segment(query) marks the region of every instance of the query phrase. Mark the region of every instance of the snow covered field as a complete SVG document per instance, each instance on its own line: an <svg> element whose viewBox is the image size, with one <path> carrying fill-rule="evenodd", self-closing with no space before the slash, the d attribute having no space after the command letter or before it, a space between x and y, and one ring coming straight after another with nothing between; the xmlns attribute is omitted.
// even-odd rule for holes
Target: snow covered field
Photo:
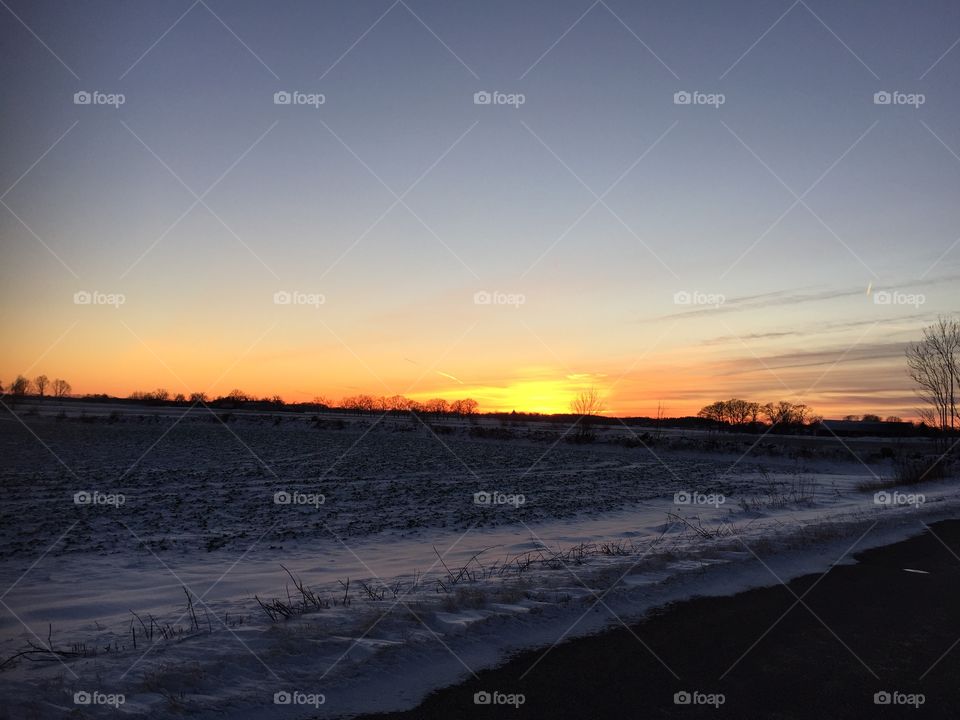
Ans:
<svg viewBox="0 0 960 720"><path fill-rule="evenodd" d="M829 567L855 551L920 532L925 522L960 513L960 494L949 481L877 497L861 485L891 476L881 448L893 441L859 441L856 459L837 439L823 439L799 449L777 439L743 436L717 441L692 432L637 440L626 430L603 433L595 444L568 444L557 427L503 427L495 421L437 423L432 429L406 418L324 418L233 415L222 423L205 411L185 416L144 412L60 419L44 413L0 421L4 501L0 507L0 658L0 688L10 717L97 717L121 714L157 717L332 717L411 706L428 691L502 659L510 650L542 646L638 617L652 607L695 594L725 593Z"/></svg>

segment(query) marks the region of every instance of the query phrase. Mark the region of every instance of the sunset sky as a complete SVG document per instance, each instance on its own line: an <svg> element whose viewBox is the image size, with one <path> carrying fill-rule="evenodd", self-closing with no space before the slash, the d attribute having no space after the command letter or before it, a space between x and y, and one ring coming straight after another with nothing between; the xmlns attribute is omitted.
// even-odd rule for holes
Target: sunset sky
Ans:
<svg viewBox="0 0 960 720"><path fill-rule="evenodd" d="M863 411L912 416L917 403L905 371L902 348L938 315L960 308L960 5L954 2L708 2L371 0L273 3L213 0L142 3L8 0L0 10L0 55L4 88L0 204L0 382L22 373L67 378L76 393L151 391L227 393L231 388L298 401L357 394L476 398L482 409L565 412L574 391L596 385L618 415L687 414L720 397L803 401L828 418ZM74 104L75 92L123 93L124 104ZM275 92L323 94L324 104L274 104ZM522 94L523 104L474 104L475 92ZM121 295L122 305L76 303L77 292ZM723 95L723 104L676 104L681 92Z"/></svg>

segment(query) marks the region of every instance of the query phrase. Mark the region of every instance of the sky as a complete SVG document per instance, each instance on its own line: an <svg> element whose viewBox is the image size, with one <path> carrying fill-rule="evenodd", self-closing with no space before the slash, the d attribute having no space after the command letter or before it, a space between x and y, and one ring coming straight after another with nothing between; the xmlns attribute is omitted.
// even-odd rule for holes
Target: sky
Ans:
<svg viewBox="0 0 960 720"><path fill-rule="evenodd" d="M290 402L358 394L478 399L482 410L567 411L573 393L597 386L611 415L690 414L720 397L805 402L827 418L866 412L912 417L918 405L904 367L903 348L939 315L956 312L960 298L960 92L960 6L947 0L920 2L712 2L364 0L273 3L217 0L147 3L4 0L0 9L0 74L4 89L0 135L0 383L19 373L67 378L77 393L150 391L279 394Z"/></svg>

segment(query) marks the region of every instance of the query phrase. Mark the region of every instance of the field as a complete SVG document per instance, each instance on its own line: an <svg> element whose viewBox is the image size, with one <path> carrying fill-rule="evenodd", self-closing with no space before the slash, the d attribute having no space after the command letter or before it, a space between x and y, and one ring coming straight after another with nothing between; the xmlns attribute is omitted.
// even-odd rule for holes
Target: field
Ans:
<svg viewBox="0 0 960 720"><path fill-rule="evenodd" d="M563 427L482 419L419 420L411 417L190 412L92 405L19 409L0 423L3 489L0 565L4 585L0 681L9 717L107 716L115 710L159 717L330 717L409 707L430 690L502 660L513 649L543 646L632 618L671 599L775 582L840 559L858 537L862 547L919 532L924 522L956 513L960 498L949 482L896 491L879 500L871 486L890 479L890 451L924 450L924 442L765 437L610 427L589 443L573 443ZM75 693L89 693L90 704L75 705Z"/></svg>

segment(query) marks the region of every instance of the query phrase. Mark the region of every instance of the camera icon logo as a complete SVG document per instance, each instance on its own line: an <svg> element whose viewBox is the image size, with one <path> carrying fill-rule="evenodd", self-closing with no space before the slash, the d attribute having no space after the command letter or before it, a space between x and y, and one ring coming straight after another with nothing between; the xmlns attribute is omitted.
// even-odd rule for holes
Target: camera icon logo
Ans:
<svg viewBox="0 0 960 720"><path fill-rule="evenodd" d="M479 91L473 94L473 101L475 105L488 105L492 103L492 96L490 92L484 91Z"/></svg>
<svg viewBox="0 0 960 720"><path fill-rule="evenodd" d="M890 705L892 702L892 696L890 692L886 691L880 691L874 694L874 704L879 705Z"/></svg>
<svg viewBox="0 0 960 720"><path fill-rule="evenodd" d="M474 694L474 703L477 705L490 705L492 702L492 697L490 693L486 691L479 691Z"/></svg>
<svg viewBox="0 0 960 720"><path fill-rule="evenodd" d="M284 691L280 691L275 693L273 698L274 704L281 705L288 705L292 703L292 696L290 692Z"/></svg>
<svg viewBox="0 0 960 720"><path fill-rule="evenodd" d="M290 305L292 302L292 294L287 291L276 291L273 296L273 300L274 304L281 305Z"/></svg>
<svg viewBox="0 0 960 720"><path fill-rule="evenodd" d="M688 705L692 703L692 698L691 694L687 691L680 691L674 694L674 703L678 705Z"/></svg>
<svg viewBox="0 0 960 720"><path fill-rule="evenodd" d="M73 498L76 505L89 505L92 501L92 497L90 493L86 491L79 491L74 494Z"/></svg>
<svg viewBox="0 0 960 720"><path fill-rule="evenodd" d="M674 503L677 505L687 505L691 504L692 497L689 491L684 490L674 493Z"/></svg>
<svg viewBox="0 0 960 720"><path fill-rule="evenodd" d="M488 305L492 303L492 296L490 292L481 290L474 293L474 304L481 305Z"/></svg>
<svg viewBox="0 0 960 720"><path fill-rule="evenodd" d="M892 301L892 297L891 292L882 290L873 293L874 304L881 305L890 305Z"/></svg>
<svg viewBox="0 0 960 720"><path fill-rule="evenodd" d="M92 294L87 291L76 291L73 296L73 300L74 304L81 305L87 305L91 304L92 300Z"/></svg>
<svg viewBox="0 0 960 720"><path fill-rule="evenodd" d="M74 93L73 100L74 104L81 105L87 105L91 104L92 96L90 92L86 91L79 91Z"/></svg>
<svg viewBox="0 0 960 720"><path fill-rule="evenodd" d="M76 691L73 696L74 703L78 705L90 705L92 701L92 697L90 693L86 691Z"/></svg>
<svg viewBox="0 0 960 720"><path fill-rule="evenodd" d="M687 291L679 291L673 294L673 298L674 304L681 305L688 305L692 304L692 298L691 294Z"/></svg>
<svg viewBox="0 0 960 720"><path fill-rule="evenodd" d="M875 493L874 498L875 504L880 505L887 505L891 503L892 499L890 493L886 491L882 491Z"/></svg>
<svg viewBox="0 0 960 720"><path fill-rule="evenodd" d="M287 105L291 104L292 100L292 94L286 91L276 91L273 96L273 101L275 105Z"/></svg>
<svg viewBox="0 0 960 720"><path fill-rule="evenodd" d="M278 505L289 505L292 501L292 497L290 493L286 491L279 491L274 494L274 503Z"/></svg>
<svg viewBox="0 0 960 720"><path fill-rule="evenodd" d="M490 505L492 502L492 493L485 491L481 491L473 494L474 505Z"/></svg>
<svg viewBox="0 0 960 720"><path fill-rule="evenodd" d="M873 100L875 105L888 105L892 103L892 96L890 92L884 91L879 91L874 93Z"/></svg>
<svg viewBox="0 0 960 720"><path fill-rule="evenodd" d="M688 105L692 103L692 96L690 92L686 91L676 91L673 97L674 104L679 105Z"/></svg>

